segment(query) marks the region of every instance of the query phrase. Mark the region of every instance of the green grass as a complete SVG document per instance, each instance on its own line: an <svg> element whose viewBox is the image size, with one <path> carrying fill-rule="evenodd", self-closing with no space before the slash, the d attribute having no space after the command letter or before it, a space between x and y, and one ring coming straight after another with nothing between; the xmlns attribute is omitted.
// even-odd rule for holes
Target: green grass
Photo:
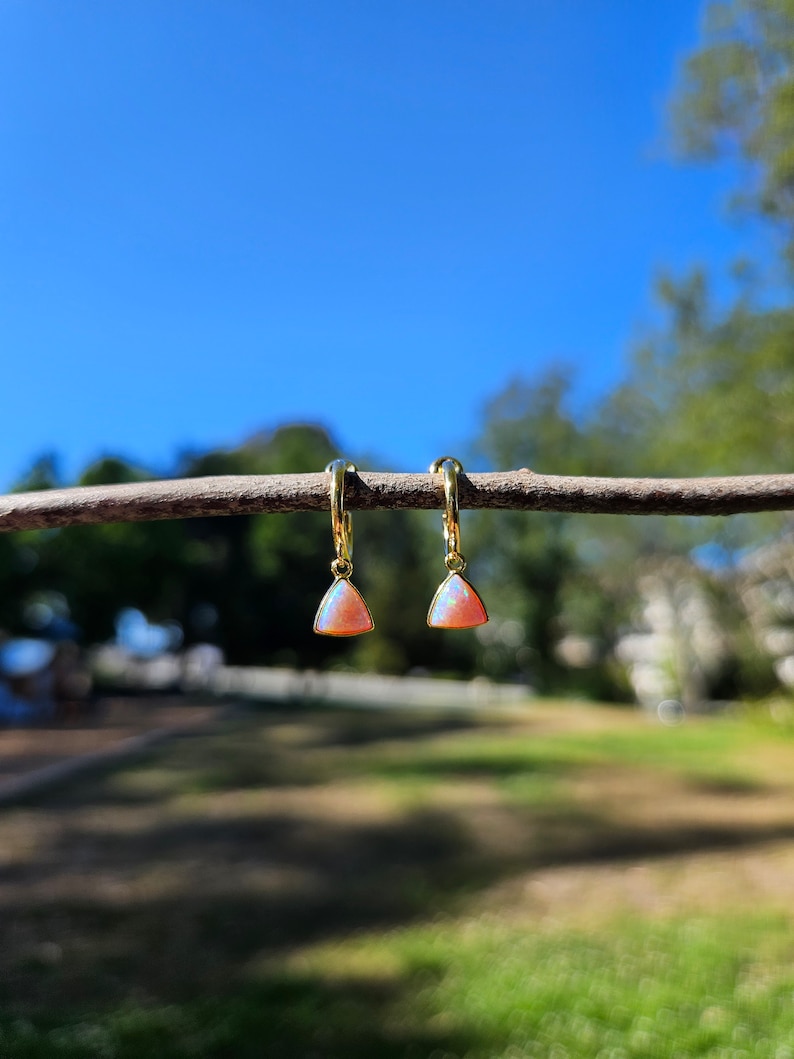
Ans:
<svg viewBox="0 0 794 1059"><path fill-rule="evenodd" d="M752 915L743 921L714 916L647 926L635 921L613 923L608 930L587 933L563 930L539 935L490 923L417 927L330 945L303 954L292 970L252 973L252 981L228 996L192 998L172 1005L127 1005L78 1019L55 1010L32 1022L20 1019L3 1026L2 1054L28 1059L106 1056L124 1058L145 1054L169 1059L186 1056L350 1057L385 1056L484 1059L595 1057L752 1057L779 1059L794 1054L794 970L791 964L792 935L787 919Z"/></svg>
<svg viewBox="0 0 794 1059"><path fill-rule="evenodd" d="M789 909L794 863L794 737L751 719L714 718L663 729L628 711L549 703L516 715L422 715L319 710L251 710L218 730L161 745L145 760L69 785L0 814L0 1059L227 1059L519 1059L633 1059L707 1057L794 1059L794 934Z"/></svg>
<svg viewBox="0 0 794 1059"><path fill-rule="evenodd" d="M402 983L403 994L391 1013L391 1026L415 1032L443 1026L449 1037L464 1041L468 1059L507 1059L511 1056L573 1057L594 1055L661 1056L753 1055L779 1059L794 1042L792 938L788 922L780 916L753 916L743 921L714 916L646 925L636 921L613 922L608 929L588 932L561 930L542 934L486 923L415 928L318 949L303 957L303 975L328 986L341 980L366 982L379 974Z"/></svg>

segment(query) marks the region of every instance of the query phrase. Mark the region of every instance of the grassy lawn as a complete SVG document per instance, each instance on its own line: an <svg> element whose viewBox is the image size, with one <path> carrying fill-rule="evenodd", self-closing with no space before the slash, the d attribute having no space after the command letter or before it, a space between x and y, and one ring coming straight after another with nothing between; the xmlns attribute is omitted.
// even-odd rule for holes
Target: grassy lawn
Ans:
<svg viewBox="0 0 794 1059"><path fill-rule="evenodd" d="M794 1059L794 735L756 719L712 718L664 729L627 710L547 702L520 713L470 715L251 708L217 728L166 743L143 759L0 812L0 1057L212 1059L452 1059L712 1057Z"/></svg>

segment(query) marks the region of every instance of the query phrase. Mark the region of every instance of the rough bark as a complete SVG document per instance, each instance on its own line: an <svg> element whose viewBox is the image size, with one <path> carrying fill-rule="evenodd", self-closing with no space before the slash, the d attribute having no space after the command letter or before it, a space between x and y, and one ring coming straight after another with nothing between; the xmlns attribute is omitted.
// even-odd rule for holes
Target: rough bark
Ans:
<svg viewBox="0 0 794 1059"><path fill-rule="evenodd" d="M327 510L329 503L329 474L323 473L292 475L209 477L19 493L0 497L0 532L90 524L229 515ZM564 512L647 515L717 515L794 509L794 474L715 478L675 479L633 479L548 476L523 469L509 472L461 474L459 478L460 507ZM444 506L440 474L348 473L345 497L350 510L395 509L438 509Z"/></svg>

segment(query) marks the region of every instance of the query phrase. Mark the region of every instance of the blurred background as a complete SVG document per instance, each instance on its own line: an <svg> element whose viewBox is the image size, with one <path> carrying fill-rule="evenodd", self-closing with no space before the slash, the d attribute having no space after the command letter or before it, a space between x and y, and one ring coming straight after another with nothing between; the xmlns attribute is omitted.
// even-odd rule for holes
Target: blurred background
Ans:
<svg viewBox="0 0 794 1059"><path fill-rule="evenodd" d="M547 474L698 475L786 471L793 423L792 298L791 23L786 3L509 3L492 4L228 3L58 4L35 0L2 6L0 252L4 408L0 428L0 480L7 491L209 474L317 471L339 453L370 469L420 470L450 451L471 471L528 467ZM438 516L397 512L357 515L357 578L376 618L375 634L348 642L313 636L311 617L328 583L329 519L303 515L57 530L0 537L0 627L10 636L118 644L120 614L134 609L149 653L213 644L229 663L486 676L532 688L616 700L706 702L761 695L794 682L794 601L789 584L793 556L785 515L696 520L474 512L464 518L464 548L493 620L477 632L442 636L425 628L424 611L443 570Z"/></svg>
<svg viewBox="0 0 794 1059"><path fill-rule="evenodd" d="M489 511L462 513L463 550L491 622L463 633L427 629L427 606L444 572L440 512L356 512L356 580L375 617L375 632L346 640L314 635L313 614L330 581L331 535L328 513L197 519L0 534L0 1054L5 1059L429 1059L794 1058L791 885L794 862L794 535L788 514L701 518L616 517ZM448 453L473 472L519 468L564 475L690 476L790 472L794 428L794 6L791 0L477 0L256 2L252 0L1 0L0 18L0 492L188 476L317 472L340 454L366 470L421 471Z"/></svg>

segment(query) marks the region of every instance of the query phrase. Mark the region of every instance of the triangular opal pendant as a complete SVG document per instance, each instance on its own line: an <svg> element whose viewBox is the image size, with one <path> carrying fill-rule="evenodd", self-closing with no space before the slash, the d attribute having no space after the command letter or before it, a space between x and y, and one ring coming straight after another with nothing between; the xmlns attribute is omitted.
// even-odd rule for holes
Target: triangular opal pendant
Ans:
<svg viewBox="0 0 794 1059"><path fill-rule="evenodd" d="M374 627L373 619L362 596L347 578L337 578L324 596L319 606L315 617L313 629L318 634L337 636L352 636L371 631Z"/></svg>
<svg viewBox="0 0 794 1059"><path fill-rule="evenodd" d="M450 573L437 590L429 608L427 623L432 628L463 629L485 624L489 619L484 606L474 587L458 573Z"/></svg>

